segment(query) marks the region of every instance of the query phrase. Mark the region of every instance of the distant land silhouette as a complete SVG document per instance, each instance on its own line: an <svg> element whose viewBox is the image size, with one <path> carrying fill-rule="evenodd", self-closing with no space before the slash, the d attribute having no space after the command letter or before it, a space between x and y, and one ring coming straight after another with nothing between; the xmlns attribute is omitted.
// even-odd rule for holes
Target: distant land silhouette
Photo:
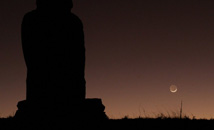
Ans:
<svg viewBox="0 0 214 130"><path fill-rule="evenodd" d="M72 0L36 0L37 8L24 16L22 24L22 44L24 56L27 68L27 81L26 79L27 93L26 100L18 102L18 110L16 113L15 117L21 119L21 118L28 119L34 119L42 117L47 117L50 119L63 118L82 119L86 119L91 116L97 119L103 119L107 118L104 112L105 107L102 103L101 99L86 99L86 89L85 84L86 84L84 75L85 71L85 51L84 38L83 25L80 19L75 15L71 11L73 4Z"/></svg>

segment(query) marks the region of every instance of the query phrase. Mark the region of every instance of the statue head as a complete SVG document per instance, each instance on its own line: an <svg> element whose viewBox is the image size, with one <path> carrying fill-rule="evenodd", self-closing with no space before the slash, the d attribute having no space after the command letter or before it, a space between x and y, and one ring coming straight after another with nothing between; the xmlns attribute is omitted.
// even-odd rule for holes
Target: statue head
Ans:
<svg viewBox="0 0 214 130"><path fill-rule="evenodd" d="M73 6L73 4L72 0L36 0L37 9L41 9L54 10L71 10Z"/></svg>

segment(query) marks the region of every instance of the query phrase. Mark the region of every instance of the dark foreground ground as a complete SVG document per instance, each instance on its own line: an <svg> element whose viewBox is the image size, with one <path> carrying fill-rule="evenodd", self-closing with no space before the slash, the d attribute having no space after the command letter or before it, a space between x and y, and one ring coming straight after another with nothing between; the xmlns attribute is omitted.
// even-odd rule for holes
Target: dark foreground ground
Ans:
<svg viewBox="0 0 214 130"><path fill-rule="evenodd" d="M15 120L12 118L8 118L6 119L0 119L0 130L85 130L117 130L214 130L214 120L201 120L179 119L128 119L112 120L98 121L91 121L93 120L85 121L74 121L76 120L70 121L65 121L61 120L56 122L42 121L44 122L36 121L33 122L29 121L19 121Z"/></svg>

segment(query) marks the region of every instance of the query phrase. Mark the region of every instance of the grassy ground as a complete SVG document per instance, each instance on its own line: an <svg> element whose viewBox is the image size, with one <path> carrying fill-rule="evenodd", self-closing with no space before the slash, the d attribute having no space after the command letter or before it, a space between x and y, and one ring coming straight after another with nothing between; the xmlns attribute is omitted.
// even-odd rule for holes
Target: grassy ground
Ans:
<svg viewBox="0 0 214 130"><path fill-rule="evenodd" d="M41 122L37 121L33 122L23 121L17 121L12 118L10 118L0 119L0 130L52 130L75 129L80 130L84 129L103 130L122 130L126 129L137 130L168 130L213 130L214 128L214 120L207 120L203 119L199 120L186 118L181 119L177 118L163 118L159 117L161 118L141 118L131 119L127 118L119 119L111 119L104 121L88 121L62 120L52 123L47 121Z"/></svg>
<svg viewBox="0 0 214 130"><path fill-rule="evenodd" d="M157 129L166 130L210 130L214 129L214 120L195 120L197 119L192 120L188 119L170 118L166 118L162 119L163 118L148 119L144 118L146 119L128 119L114 120L110 120L111 123L109 124L114 124L113 126L117 127L117 129L123 128L132 129L147 130L154 129L159 130Z"/></svg>

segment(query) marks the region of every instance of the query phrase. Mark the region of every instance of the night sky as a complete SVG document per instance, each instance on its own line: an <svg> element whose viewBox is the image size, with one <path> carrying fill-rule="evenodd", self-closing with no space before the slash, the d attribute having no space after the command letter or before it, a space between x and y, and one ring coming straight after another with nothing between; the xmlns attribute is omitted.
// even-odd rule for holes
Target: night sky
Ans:
<svg viewBox="0 0 214 130"><path fill-rule="evenodd" d="M128 115L131 117L146 116L153 116L162 113L166 113L179 112L181 99L183 102L183 112L191 117L193 115L197 118L214 118L214 36L214 0L73 0L74 4L72 12L80 17L84 25L86 52L86 66L87 98L102 98L103 103L106 107L106 113L111 118L120 118ZM26 98L26 86L25 82L26 76L26 68L22 52L21 41L21 24L24 14L36 8L35 4L35 0L1 0L0 3L0 116L2 117L15 114L17 102ZM172 93L168 90L171 85L176 85L178 89L177 93Z"/></svg>

